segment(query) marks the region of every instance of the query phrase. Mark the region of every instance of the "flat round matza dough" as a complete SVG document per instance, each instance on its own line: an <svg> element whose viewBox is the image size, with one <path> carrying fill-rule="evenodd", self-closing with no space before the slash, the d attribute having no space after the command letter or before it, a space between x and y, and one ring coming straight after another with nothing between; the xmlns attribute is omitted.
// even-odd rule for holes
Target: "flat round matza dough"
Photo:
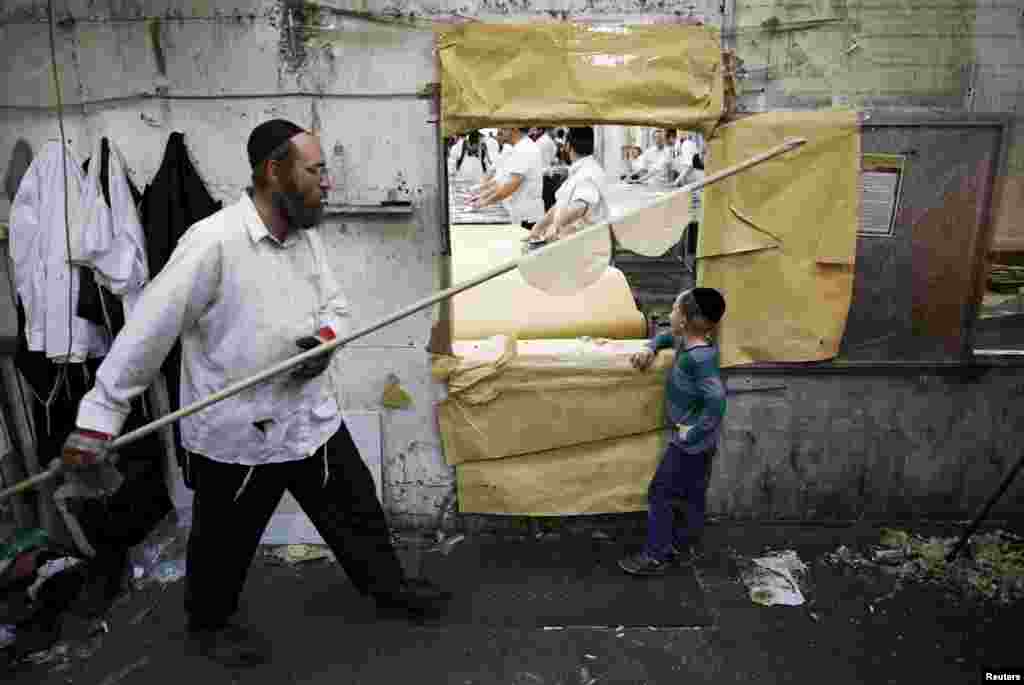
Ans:
<svg viewBox="0 0 1024 685"><path fill-rule="evenodd" d="M551 295L562 296L574 294L598 281L610 263L611 253L611 244L608 224L590 226L579 232L550 244L523 258L518 266L524 280L530 285Z"/></svg>

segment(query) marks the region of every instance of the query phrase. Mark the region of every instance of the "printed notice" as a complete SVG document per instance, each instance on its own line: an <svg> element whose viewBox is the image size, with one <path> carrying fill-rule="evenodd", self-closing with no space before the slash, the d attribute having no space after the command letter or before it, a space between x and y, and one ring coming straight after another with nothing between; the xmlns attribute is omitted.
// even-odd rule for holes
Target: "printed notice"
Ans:
<svg viewBox="0 0 1024 685"><path fill-rule="evenodd" d="M862 168L860 180L861 204L861 222L859 235L874 236L892 236L900 198L901 184L904 171L905 155L865 154L862 158Z"/></svg>

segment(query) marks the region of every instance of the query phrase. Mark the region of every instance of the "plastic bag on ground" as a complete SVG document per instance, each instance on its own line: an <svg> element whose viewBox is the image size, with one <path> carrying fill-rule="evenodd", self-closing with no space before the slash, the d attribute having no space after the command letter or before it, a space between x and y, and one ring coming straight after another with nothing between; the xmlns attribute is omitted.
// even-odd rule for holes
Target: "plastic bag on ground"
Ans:
<svg viewBox="0 0 1024 685"><path fill-rule="evenodd" d="M175 582L184 577L187 552L187 543L191 521L191 508L171 511L154 529L143 542L133 548L129 556L132 572L133 583L136 589L140 589L154 582L163 585Z"/></svg>
<svg viewBox="0 0 1024 685"><path fill-rule="evenodd" d="M752 563L742 574L743 581L750 591L751 601L764 606L779 604L789 606L803 605L805 600L797 578L807 571L807 567L793 550L787 550L752 559Z"/></svg>

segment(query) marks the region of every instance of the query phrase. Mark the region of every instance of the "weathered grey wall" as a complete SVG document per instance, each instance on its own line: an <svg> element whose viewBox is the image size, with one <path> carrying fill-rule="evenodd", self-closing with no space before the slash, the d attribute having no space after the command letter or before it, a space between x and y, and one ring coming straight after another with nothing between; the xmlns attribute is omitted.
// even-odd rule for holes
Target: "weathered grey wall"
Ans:
<svg viewBox="0 0 1024 685"><path fill-rule="evenodd" d="M735 517L812 520L867 518L961 517L979 509L1020 455L1019 441L1024 432L1024 411L1019 407L1024 390L1024 368L994 367L972 371L880 370L869 372L862 370L825 374L728 374L727 382L731 392L723 442L709 494L709 513ZM1024 481L1017 480L992 515L1024 514Z"/></svg>
<svg viewBox="0 0 1024 685"><path fill-rule="evenodd" d="M1024 134L1019 134L1024 106L1024 7L1015 0L891 0L887 1L835 0L828 2L785 2L781 0L729 0L734 11L727 15L726 40L745 62L740 101L741 107L750 111L787 107L851 106L861 108L916 107L1005 114L1015 117L1017 133L1010 146L1008 174L1024 177Z"/></svg>

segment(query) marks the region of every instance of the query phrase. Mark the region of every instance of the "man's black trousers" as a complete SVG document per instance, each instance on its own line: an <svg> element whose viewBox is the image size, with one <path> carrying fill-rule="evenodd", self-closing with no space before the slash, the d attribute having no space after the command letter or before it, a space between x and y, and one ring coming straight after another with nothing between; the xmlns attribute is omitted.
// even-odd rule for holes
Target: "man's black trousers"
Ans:
<svg viewBox="0 0 1024 685"><path fill-rule="evenodd" d="M255 466L247 483L248 466L219 462L191 453L189 466L194 480L193 520L188 545L185 604L190 629L219 628L236 612L246 576L268 522L286 490L294 496L358 590L365 595L394 592L403 580L403 571L392 544L387 524L371 475L343 422L340 429L327 443L327 481L322 448L312 456L298 461Z"/></svg>

